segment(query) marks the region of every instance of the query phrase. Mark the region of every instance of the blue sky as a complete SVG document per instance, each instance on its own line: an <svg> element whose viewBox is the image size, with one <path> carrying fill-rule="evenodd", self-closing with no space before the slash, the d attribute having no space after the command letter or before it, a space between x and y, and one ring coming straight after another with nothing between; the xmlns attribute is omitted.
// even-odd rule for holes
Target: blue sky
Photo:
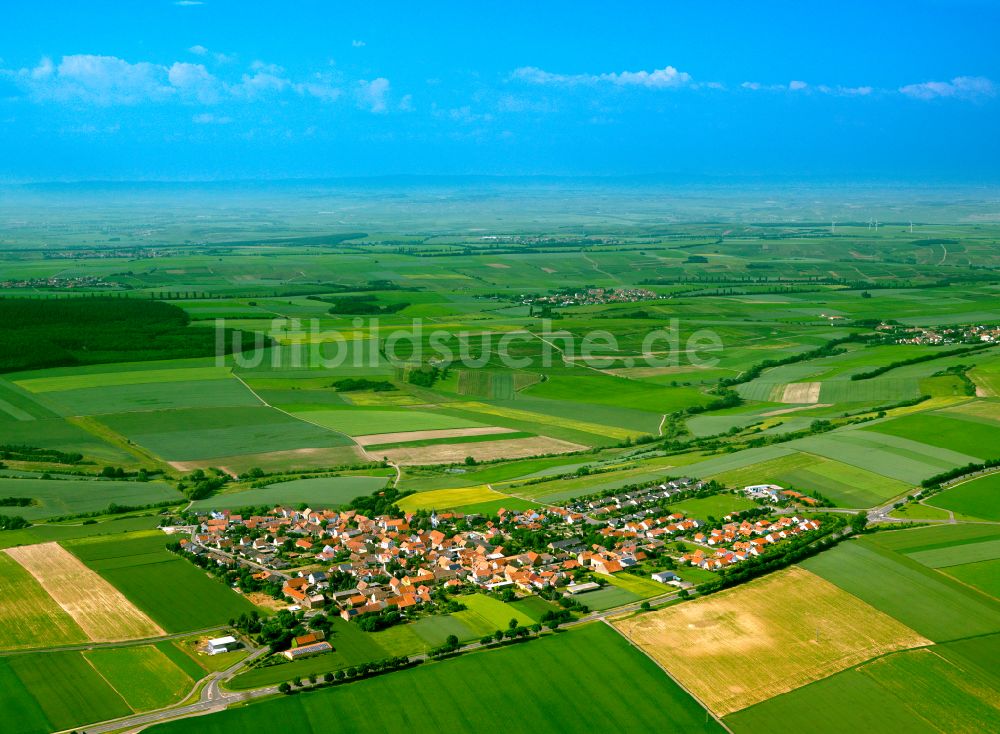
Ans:
<svg viewBox="0 0 1000 734"><path fill-rule="evenodd" d="M56 2L6 2L0 11L0 180L129 179L219 179L428 174L663 176L996 181L1000 163L1000 3L981 1L835 2L623 2L385 3L228 1Z"/></svg>

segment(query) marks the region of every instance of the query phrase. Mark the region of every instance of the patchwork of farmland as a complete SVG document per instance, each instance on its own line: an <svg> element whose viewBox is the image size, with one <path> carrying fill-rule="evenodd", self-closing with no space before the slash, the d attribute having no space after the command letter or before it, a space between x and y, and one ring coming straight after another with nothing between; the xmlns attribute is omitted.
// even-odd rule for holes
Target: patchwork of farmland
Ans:
<svg viewBox="0 0 1000 734"><path fill-rule="evenodd" d="M93 649L88 651L44 652L0 658L0 697L5 715L4 731L19 734L34 734L38 732L77 728L87 724L161 708L178 702L192 690L196 681L205 675L202 670L193 677L154 646L137 646Z"/></svg>
<svg viewBox="0 0 1000 734"><path fill-rule="evenodd" d="M943 414L922 413L893 419L873 425L868 430L912 440L960 453L980 459L1000 458L1000 447L994 446L998 427L974 421L957 419Z"/></svg>
<svg viewBox="0 0 1000 734"><path fill-rule="evenodd" d="M966 642L954 643L892 654L869 662L727 716L724 721L737 733L758 731L778 721L791 729L804 729L825 734L848 730L865 731L900 731L945 734L990 730L1000 719L1000 700L996 695L1000 680L993 662L1000 653L1000 636L995 635Z"/></svg>
<svg viewBox="0 0 1000 734"><path fill-rule="evenodd" d="M976 457L902 437L871 430L842 430L795 440L786 445L792 448L831 459L906 483L914 485L926 478L956 467L975 462Z"/></svg>
<svg viewBox="0 0 1000 734"><path fill-rule="evenodd" d="M945 642L971 636L1000 632L1000 604L979 592L909 558L869 541L851 541L803 562L803 566L936 642Z"/></svg>
<svg viewBox="0 0 1000 734"><path fill-rule="evenodd" d="M920 634L824 580L800 569L789 569L698 601L615 622L619 630L656 660L720 717L737 711L886 653L929 644Z"/></svg>
<svg viewBox="0 0 1000 734"><path fill-rule="evenodd" d="M592 211L587 235L550 213L558 233L498 243L476 234L482 222L383 231L274 240L286 213L249 225L206 218L148 262L145 258L73 257L69 271L118 281L115 292L165 310L167 297L197 321L180 329L177 351L123 353L75 348L61 367L7 373L0 384L0 514L39 524L1 531L0 628L0 728L18 734L66 729L175 704L207 673L229 667L246 652L207 658L193 648L230 619L259 608L196 565L167 551L158 509L97 517L110 505L181 504L195 468L220 467L232 480L189 506L194 513L278 504L339 507L393 485L411 491L398 509L493 514L683 475L715 480L733 489L768 482L829 498L840 509L877 507L911 493L927 477L995 456L1000 418L1000 362L992 349L943 358L946 347L880 342L879 318L933 327L1000 320L990 269L999 264L994 226L937 225L948 246L915 238L894 224L885 235L845 223L839 238L814 225L746 225L645 221L637 199L624 234L617 219ZM895 510L894 518L938 523L931 527L865 533L792 567L741 586L615 622L643 654L607 625L593 624L368 680L163 725L161 731L253 731L290 725L351 731L394 728L525 731L723 731L699 700L738 734L776 728L809 731L989 731L999 728L996 663L1000 648L1000 473L964 482ZM243 670L230 684L240 691L401 655L422 654L453 635L465 642L561 608L534 595L509 604L487 594L460 595L467 609L446 615L423 614L373 634L330 613L332 653ZM524 294L597 287L634 287L639 281L667 300L554 307L558 329L579 339L603 330L616 338L596 359L554 348ZM644 338L677 316L683 337L709 328L725 343L714 367L645 365ZM208 342L214 316L277 341L257 354L175 359L190 341ZM618 574L576 600L597 612L656 597L672 590L651 580L643 575ZM2 261L14 278L58 278L68 267L55 240L37 257L37 242L24 240L25 250ZM393 331L418 316L429 320L450 348L474 354L480 367L427 358L432 337L391 345ZM671 509L704 520L760 506L736 492L676 502ZM98 481L104 466L151 472L155 481ZM380 322L367 324L336 304L357 298ZM523 367L509 368L496 345L507 334ZM44 653L44 649L122 639L130 644ZM100 248L73 227L56 230L67 243ZM684 565L679 576L697 585L717 575ZM733 386L742 403L717 383L742 375L756 378ZM322 344L309 319L341 344ZM109 231L129 231L109 212ZM156 238L178 238L168 221ZM211 255L188 246L212 241ZM45 522L81 512L95 517ZM827 357L798 359L821 347ZM825 348L853 332L862 337Z"/></svg>
<svg viewBox="0 0 1000 734"><path fill-rule="evenodd" d="M352 443L347 436L266 407L204 409L200 408L105 415L99 420L111 429L169 461L188 461L283 450L345 446Z"/></svg>
<svg viewBox="0 0 1000 734"><path fill-rule="evenodd" d="M364 732L392 726L403 718L420 728L435 727L458 731L476 730L481 722L495 720L497 711L504 711L503 730L511 732L601 732L652 728L660 732L719 732L723 729L690 697L655 665L605 625L596 624L489 653L488 658L476 655L420 666L412 670L302 696L284 698L152 728L156 734L218 732L234 733L258 731L262 722L321 721L336 719L339 732ZM633 694L625 698L618 692L627 688ZM369 705L375 697L384 703L377 707ZM541 695L546 690L556 695Z"/></svg>
<svg viewBox="0 0 1000 734"><path fill-rule="evenodd" d="M167 632L181 632L206 628L224 624L230 619L255 608L246 599L186 560L165 550L166 537L157 533L121 537L96 537L67 542L65 546L90 569L97 574L127 599L127 605L138 607Z"/></svg>
<svg viewBox="0 0 1000 734"><path fill-rule="evenodd" d="M8 554L0 553L0 650L40 647L46 645L74 644L86 641L88 637L69 613L58 604L32 575Z"/></svg>
<svg viewBox="0 0 1000 734"><path fill-rule="evenodd" d="M163 634L163 629L105 580L84 565L56 542L6 549L6 553L20 564L73 620L92 641L113 641L154 637Z"/></svg>
<svg viewBox="0 0 1000 734"><path fill-rule="evenodd" d="M806 493L817 492L842 507L870 507L907 492L911 488L910 484L843 462L802 451L714 475L710 477L730 487L742 487L754 484L771 483Z"/></svg>

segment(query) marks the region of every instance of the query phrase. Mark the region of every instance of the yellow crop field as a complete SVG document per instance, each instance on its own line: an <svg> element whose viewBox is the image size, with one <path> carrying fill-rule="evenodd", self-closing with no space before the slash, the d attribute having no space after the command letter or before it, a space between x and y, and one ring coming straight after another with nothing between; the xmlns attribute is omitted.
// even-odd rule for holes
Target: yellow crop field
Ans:
<svg viewBox="0 0 1000 734"><path fill-rule="evenodd" d="M490 489L484 485L470 487L438 490L418 493L408 496L398 502L398 506L404 511L409 512L422 509L443 509L504 499L508 496Z"/></svg>
<svg viewBox="0 0 1000 734"><path fill-rule="evenodd" d="M144 638L163 635L164 631L108 582L55 542L7 549L6 553L24 568L93 641L113 641Z"/></svg>
<svg viewBox="0 0 1000 734"><path fill-rule="evenodd" d="M551 425L593 434L622 440L639 436L641 432L608 425L598 424L552 416L541 413L497 406L473 401L467 402L451 403L450 407L473 412L546 425Z"/></svg>
<svg viewBox="0 0 1000 734"><path fill-rule="evenodd" d="M128 385L221 379L228 379L231 371L226 367L189 367L187 368L138 370L130 371L117 371L102 373L86 373L24 379L16 381L17 385L34 393L41 393L97 387L120 386Z"/></svg>
<svg viewBox="0 0 1000 734"><path fill-rule="evenodd" d="M901 623L812 573L795 567L701 599L614 623L617 628L661 665L717 715L724 716L884 654L932 643Z"/></svg>
<svg viewBox="0 0 1000 734"><path fill-rule="evenodd" d="M791 404L813 404L818 402L822 382L805 382L803 383L792 383L785 385L782 396L781 402Z"/></svg>

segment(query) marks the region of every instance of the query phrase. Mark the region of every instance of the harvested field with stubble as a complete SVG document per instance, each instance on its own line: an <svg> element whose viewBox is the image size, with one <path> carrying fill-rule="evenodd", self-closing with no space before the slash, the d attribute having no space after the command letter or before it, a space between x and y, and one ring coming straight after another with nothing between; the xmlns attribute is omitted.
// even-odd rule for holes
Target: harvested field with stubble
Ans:
<svg viewBox="0 0 1000 734"><path fill-rule="evenodd" d="M822 384L819 382L806 382L802 383L792 383L785 386L782 397L781 402L789 404L809 404L818 403Z"/></svg>
<svg viewBox="0 0 1000 734"><path fill-rule="evenodd" d="M718 716L726 715L836 673L882 654L931 644L930 640L825 580L802 569L794 567L694 602L615 622L617 628L665 668Z"/></svg>
<svg viewBox="0 0 1000 734"><path fill-rule="evenodd" d="M492 426L483 427L446 429L384 433L355 436L354 439L360 446L366 446L413 441L430 440L442 438L459 438L469 436L477 436L510 433L515 432L514 429Z"/></svg>
<svg viewBox="0 0 1000 734"><path fill-rule="evenodd" d="M28 571L49 594L59 606L69 614L90 640L99 642L138 639L163 635L164 631L108 582L91 570L56 542L6 549L6 553Z"/></svg>
<svg viewBox="0 0 1000 734"><path fill-rule="evenodd" d="M457 463L470 456L477 461L489 461L497 459L515 459L550 454L561 454L584 450L589 447L554 438L541 436L527 438L507 439L469 443L441 444L417 447L374 450L379 456L387 457L392 462L403 465L427 465Z"/></svg>

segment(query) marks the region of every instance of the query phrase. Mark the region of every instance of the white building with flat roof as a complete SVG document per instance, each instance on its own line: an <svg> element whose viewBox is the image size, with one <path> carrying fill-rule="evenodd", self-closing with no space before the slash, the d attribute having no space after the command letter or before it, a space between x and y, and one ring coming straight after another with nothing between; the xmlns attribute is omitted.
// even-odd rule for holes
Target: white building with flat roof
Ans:
<svg viewBox="0 0 1000 734"><path fill-rule="evenodd" d="M234 636L226 636L208 640L208 653L212 655L227 652L239 648L241 644Z"/></svg>

